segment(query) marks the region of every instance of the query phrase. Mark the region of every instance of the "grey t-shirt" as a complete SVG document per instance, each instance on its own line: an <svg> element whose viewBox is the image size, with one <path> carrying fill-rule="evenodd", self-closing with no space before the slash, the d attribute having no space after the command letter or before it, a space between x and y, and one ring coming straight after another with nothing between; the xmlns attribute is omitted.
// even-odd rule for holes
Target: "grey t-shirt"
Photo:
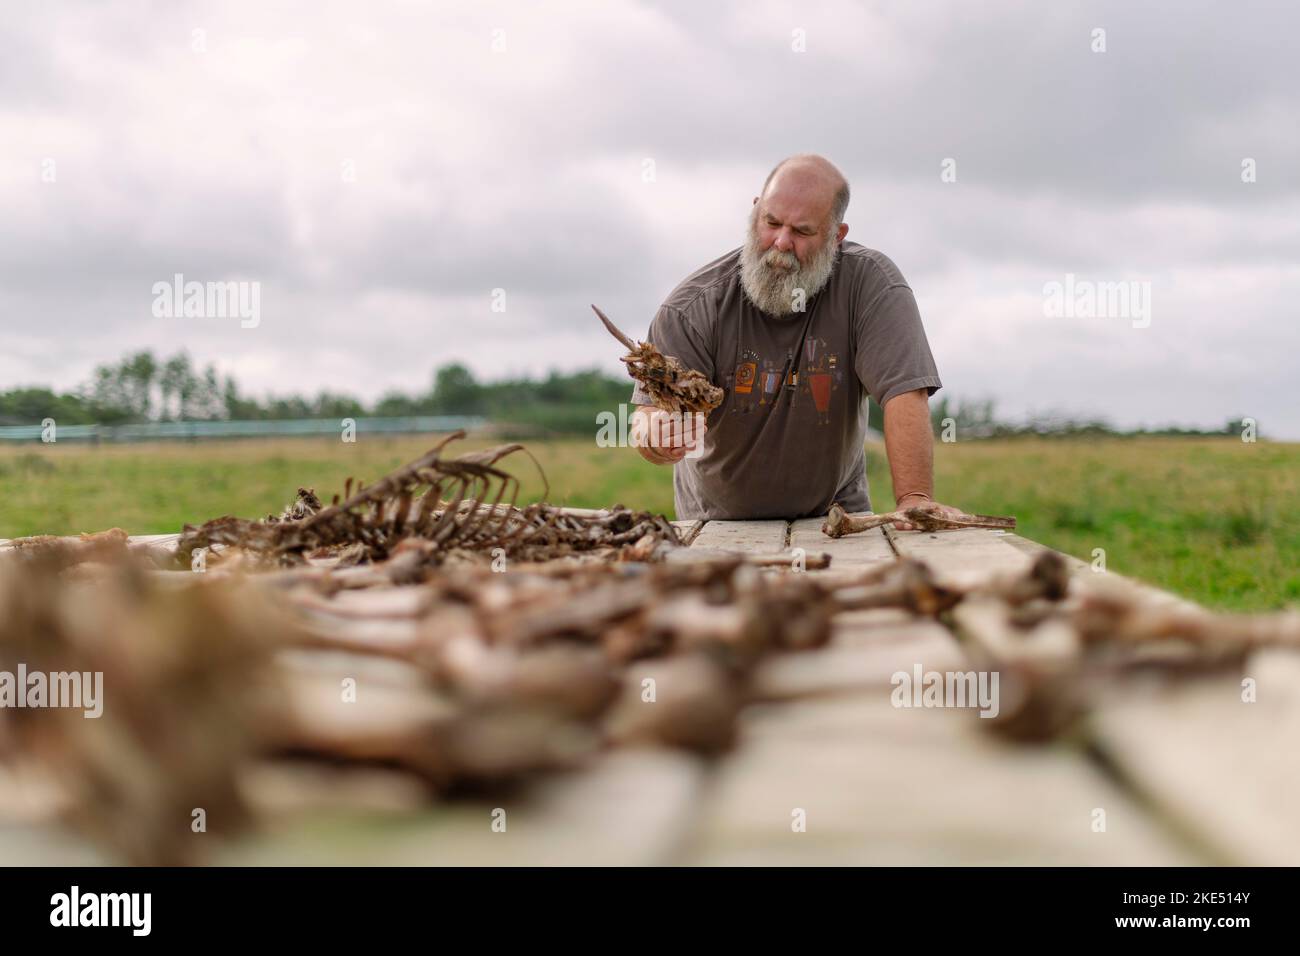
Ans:
<svg viewBox="0 0 1300 956"><path fill-rule="evenodd" d="M824 515L836 500L850 511L870 511L864 455L868 394L882 406L896 395L925 387L930 395L942 387L911 289L889 257L853 242L844 242L827 285L807 301L805 311L780 318L759 310L742 290L739 247L688 276L666 299L650 326L648 341L700 372L725 391L723 403L709 414L703 454L674 465L675 515L680 519L738 519L793 518ZM635 404L651 405L650 397L637 385L630 400Z"/></svg>

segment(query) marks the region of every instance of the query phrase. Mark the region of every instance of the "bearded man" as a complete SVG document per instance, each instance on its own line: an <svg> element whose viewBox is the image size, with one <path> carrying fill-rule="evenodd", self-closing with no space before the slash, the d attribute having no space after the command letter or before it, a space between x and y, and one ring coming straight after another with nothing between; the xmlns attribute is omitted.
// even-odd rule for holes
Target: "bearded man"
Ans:
<svg viewBox="0 0 1300 956"><path fill-rule="evenodd" d="M641 455L654 464L673 464L676 516L680 519L756 519L822 516L835 501L851 512L871 511L863 454L869 395L883 408L885 444L898 508L922 507L951 515L956 511L933 501L932 438L928 399L941 385L912 291L890 258L856 243L845 243L849 184L835 166L818 155L795 155L775 166L753 203L745 244L690 274L668 297L653 320L647 340L724 389L724 401L700 422L656 410L640 385L634 389L633 439Z"/></svg>

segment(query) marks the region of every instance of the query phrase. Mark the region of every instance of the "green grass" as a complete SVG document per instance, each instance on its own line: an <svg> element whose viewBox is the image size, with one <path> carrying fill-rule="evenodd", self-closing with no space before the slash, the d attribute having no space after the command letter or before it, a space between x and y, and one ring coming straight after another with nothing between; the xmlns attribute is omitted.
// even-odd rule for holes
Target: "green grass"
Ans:
<svg viewBox="0 0 1300 956"><path fill-rule="evenodd" d="M1242 443L1232 439L1013 440L936 445L936 497L970 511L1016 515L1023 535L1091 562L1095 548L1104 549L1108 569L1148 581L1217 608L1263 610L1300 602L1300 444ZM350 475L367 482L422 453L430 443L426 437L368 438L352 445L323 438L93 447L65 445L0 449L0 537L124 528L138 534L176 531L184 524L226 514L259 518L288 504L300 484L314 488L326 501ZM529 443L550 481L549 500L585 508L619 503L672 515L672 472L645 464L629 449L600 449L587 440ZM870 446L867 459L874 503L879 511L893 503L883 448ZM506 463L522 482L521 502L540 498L543 486L531 462L520 453ZM491 441L462 442L464 450L487 447Z"/></svg>
<svg viewBox="0 0 1300 956"><path fill-rule="evenodd" d="M1090 562L1102 548L1107 569L1142 579L1212 607L1240 610L1273 609L1300 602L1300 444L1245 443L1232 439L1151 439L1019 440L941 444L936 447L936 497L969 510L1017 516L1019 534ZM888 504L889 477L882 451L869 449L868 462L874 504Z"/></svg>

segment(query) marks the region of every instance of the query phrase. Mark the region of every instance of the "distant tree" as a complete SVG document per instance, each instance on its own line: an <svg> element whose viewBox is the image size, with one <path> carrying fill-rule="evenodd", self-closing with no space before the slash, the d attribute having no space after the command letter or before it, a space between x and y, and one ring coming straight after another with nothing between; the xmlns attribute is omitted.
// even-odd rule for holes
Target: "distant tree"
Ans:
<svg viewBox="0 0 1300 956"><path fill-rule="evenodd" d="M59 395L47 388L18 388L0 394L0 425L27 425L38 424L46 418L52 418L59 424L92 424L96 422L95 409L79 396L74 394Z"/></svg>
<svg viewBox="0 0 1300 956"><path fill-rule="evenodd" d="M241 394L237 383L232 376L227 375L221 389L221 403L225 418L232 420L254 420L266 417L264 411L256 401L244 398Z"/></svg>
<svg viewBox="0 0 1300 956"><path fill-rule="evenodd" d="M187 417L187 406L195 385L189 357L183 350L164 362L159 375L160 405L157 417L161 420L182 420ZM174 396L176 405L171 404Z"/></svg>
<svg viewBox="0 0 1300 956"><path fill-rule="evenodd" d="M435 413L444 414L478 415L485 410L485 402L482 389L469 369L458 363L441 366L436 372L432 396L432 406Z"/></svg>
<svg viewBox="0 0 1300 956"><path fill-rule="evenodd" d="M390 391L381 397L374 407L373 411L375 415L389 417L401 417L428 414L432 412L431 401L427 398L422 400L396 391Z"/></svg>
<svg viewBox="0 0 1300 956"><path fill-rule="evenodd" d="M365 409L361 402L351 396L322 391L316 398L313 404L313 416L324 418L361 417L365 415Z"/></svg>
<svg viewBox="0 0 1300 956"><path fill-rule="evenodd" d="M215 364L209 363L204 369L202 379L197 382L195 411L198 417L209 420L223 418L224 404Z"/></svg>
<svg viewBox="0 0 1300 956"><path fill-rule="evenodd" d="M159 372L159 364L150 350L143 350L128 357L119 367L118 374L129 397L129 406L132 412L141 419L149 419L154 405L152 395L153 387Z"/></svg>

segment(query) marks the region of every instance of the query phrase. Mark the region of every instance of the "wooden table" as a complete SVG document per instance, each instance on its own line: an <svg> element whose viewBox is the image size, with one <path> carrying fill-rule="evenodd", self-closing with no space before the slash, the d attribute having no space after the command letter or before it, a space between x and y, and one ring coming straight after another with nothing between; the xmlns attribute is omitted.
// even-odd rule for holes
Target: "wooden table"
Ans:
<svg viewBox="0 0 1300 956"><path fill-rule="evenodd" d="M986 733L972 711L892 707L893 674L972 669L957 637L937 621L917 621L896 610L841 614L830 647L770 662L756 680L774 702L743 715L743 744L713 771L701 807L691 813L693 838L676 858L695 863L880 864L1031 864L1150 865L1279 858L1263 839L1246 850L1235 827L1249 831L1253 803L1215 807L1216 799L1235 799L1254 789L1250 780L1217 785L1198 800L1190 795L1214 781L1213 765L1185 759L1189 747L1214 746L1227 757L1238 745L1214 729L1226 712L1251 721L1256 733L1267 721L1241 705L1233 683L1215 707L1204 692L1167 705L1146 701L1117 704L1086 741L1035 747L1007 743ZM1024 570L1041 545L1001 531L894 532L892 528L830 540L820 532L821 521L710 522L688 529L693 545L768 552L799 548L832 555L832 575L908 556L926 561L942 579L961 584L992 572ZM807 832L791 832L794 810L806 811ZM1121 765L1112 768L1088 750L1099 744ZM1085 563L1068 558L1075 576L1093 574ZM1144 588L1150 601L1177 602L1177 598ZM1174 753L1157 767L1157 753Z"/></svg>
<svg viewBox="0 0 1300 956"><path fill-rule="evenodd" d="M1259 688L1257 703L1243 703L1239 675L1188 682L1173 691L1119 694L1094 710L1084 730L1073 739L1040 746L1011 743L986 731L974 710L893 707L894 674L963 670L972 666L959 638L940 623L890 609L840 614L829 647L769 658L754 677L760 700L742 711L740 744L718 760L658 749L615 750L586 771L546 779L507 799L445 803L411 814L331 815L327 791L343 783L322 770L322 805L222 851L217 862L237 864L1032 864L1141 865L1228 863L1293 864L1300 862L1300 771L1296 732L1300 726L1299 655L1258 654L1249 665ZM693 548L832 555L831 569L811 574L847 574L905 556L921 558L948 581L1026 568L1041 545L1000 531L899 532L879 530L834 540L820 534L821 518L800 521L678 522ZM93 852L60 836L0 826L0 855L56 863L93 861ZM489 824L499 809L508 813L507 832L495 832ZM1142 587L1150 602L1177 602L1177 598ZM1068 559L1081 582L1094 573L1086 564Z"/></svg>

